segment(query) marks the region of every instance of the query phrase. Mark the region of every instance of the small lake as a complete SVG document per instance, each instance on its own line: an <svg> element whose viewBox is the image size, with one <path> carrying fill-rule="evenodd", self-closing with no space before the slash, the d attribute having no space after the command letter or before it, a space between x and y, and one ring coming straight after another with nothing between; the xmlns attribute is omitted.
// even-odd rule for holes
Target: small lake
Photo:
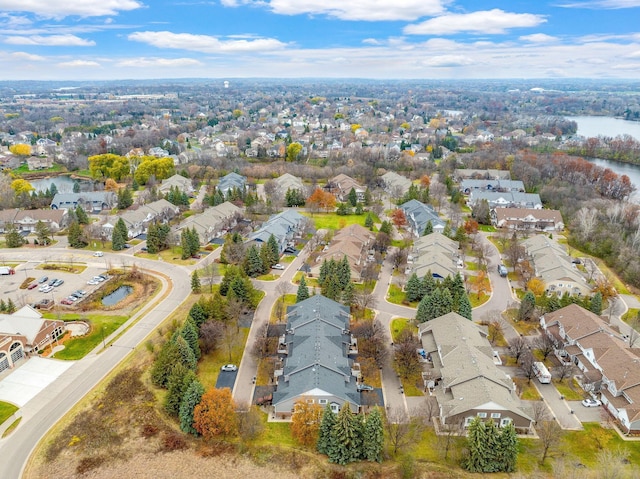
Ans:
<svg viewBox="0 0 640 479"><path fill-rule="evenodd" d="M577 134L586 137L596 137L600 136L611 137L615 137L619 135L627 134L632 136L638 141L640 141L640 122L624 120L617 118L601 116L574 116L565 118L576 122L578 126Z"/></svg>
<svg viewBox="0 0 640 479"><path fill-rule="evenodd" d="M34 187L36 192L44 192L48 189L50 189L52 184L55 184L59 193L72 193L75 182L79 183L81 192L93 191L93 182L88 180L73 179L68 175L60 175L60 176L29 180L29 183Z"/></svg>
<svg viewBox="0 0 640 479"><path fill-rule="evenodd" d="M119 287L111 293L102 298L102 304L105 306L112 306L116 304L121 301L133 292L133 286L124 285Z"/></svg>

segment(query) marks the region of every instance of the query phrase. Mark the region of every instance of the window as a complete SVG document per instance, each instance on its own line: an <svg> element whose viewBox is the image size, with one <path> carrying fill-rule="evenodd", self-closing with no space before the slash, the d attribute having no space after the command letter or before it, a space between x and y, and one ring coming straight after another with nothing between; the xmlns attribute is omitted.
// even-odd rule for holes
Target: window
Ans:
<svg viewBox="0 0 640 479"><path fill-rule="evenodd" d="M321 405L326 405L328 401L327 399L319 399L318 402Z"/></svg>
<svg viewBox="0 0 640 479"><path fill-rule="evenodd" d="M512 419L510 418L503 418L500 422L500 426L503 427L509 425L512 421Z"/></svg>
<svg viewBox="0 0 640 479"><path fill-rule="evenodd" d="M479 418L485 418L487 417L487 413L485 412L478 412L477 415Z"/></svg>
<svg viewBox="0 0 640 479"><path fill-rule="evenodd" d="M493 419L497 419L501 417L501 413L491 413L491 418Z"/></svg>
<svg viewBox="0 0 640 479"><path fill-rule="evenodd" d="M307 404L312 404L314 403L314 399L308 399L306 400Z"/></svg>
<svg viewBox="0 0 640 479"><path fill-rule="evenodd" d="M331 407L332 412L337 413L339 412L339 405L336 403L331 403L330 407Z"/></svg>
<svg viewBox="0 0 640 479"><path fill-rule="evenodd" d="M465 418L465 427L468 427L473 419L472 417L469 417Z"/></svg>

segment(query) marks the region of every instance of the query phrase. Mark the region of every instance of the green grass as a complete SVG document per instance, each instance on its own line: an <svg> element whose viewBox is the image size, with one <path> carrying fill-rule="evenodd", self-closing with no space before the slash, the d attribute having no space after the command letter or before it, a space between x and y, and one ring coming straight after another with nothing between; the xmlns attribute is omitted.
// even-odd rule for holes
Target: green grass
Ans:
<svg viewBox="0 0 640 479"><path fill-rule="evenodd" d="M481 268L479 268L479 264L475 262L465 262L465 264L467 271L477 271Z"/></svg>
<svg viewBox="0 0 640 479"><path fill-rule="evenodd" d="M420 374L418 374L405 379L402 377L400 378L404 391L405 396L410 397L417 397L424 396L423 392L416 384L422 381Z"/></svg>
<svg viewBox="0 0 640 479"><path fill-rule="evenodd" d="M35 267L38 269L49 271L63 271L69 273L79 274L85 271L88 267L84 264L74 263L44 263Z"/></svg>
<svg viewBox="0 0 640 479"><path fill-rule="evenodd" d="M629 308L629 309L622 317L623 322L628 322L638 316L638 314L640 311L640 309L636 308Z"/></svg>
<svg viewBox="0 0 640 479"><path fill-rule="evenodd" d="M256 445L261 445L268 446L277 445L285 447L300 447L292 437L290 429L290 422L267 422L268 417L266 413L263 416L263 421L265 428L263 432L256 442Z"/></svg>
<svg viewBox="0 0 640 479"><path fill-rule="evenodd" d="M202 356L198 363L197 370L197 377L206 388L213 387L216 383L222 365L229 363L239 365L242 358L250 328L240 328L239 338L232 347L230 360L227 347L223 344L211 353L205 356Z"/></svg>
<svg viewBox="0 0 640 479"><path fill-rule="evenodd" d="M359 215L352 214L352 215L341 216L334 213L316 213L312 214L308 212L301 212L301 214L310 217L317 229L330 229L337 230L353 224L358 224L364 227L364 225L367 215L366 213ZM371 213L374 223L380 223L380 221L374 213Z"/></svg>
<svg viewBox="0 0 640 479"><path fill-rule="evenodd" d="M299 284L300 280L303 275L305 275L305 280L308 287L319 287L318 279L314 278L310 278L307 274L306 276L305 273L298 271L294 276L292 280L294 284Z"/></svg>
<svg viewBox="0 0 640 479"><path fill-rule="evenodd" d="M48 319L62 319L66 321L75 320L87 320L91 326L90 332L85 336L69 340L64 343L65 348L53 356L57 359L66 360L77 360L82 358L90 352L112 333L128 320L129 316L111 315L93 315L85 316L78 314L71 313L58 315L57 313L47 313L42 316Z"/></svg>
<svg viewBox="0 0 640 479"><path fill-rule="evenodd" d="M413 328L412 321L412 319L404 318L396 318L392 320L390 327L391 327L391 334L393 342L397 342L399 336L405 329L409 328Z"/></svg>
<svg viewBox="0 0 640 479"><path fill-rule="evenodd" d="M484 225L480 224L478 229L480 230L478 231L493 233L497 231L496 228L491 225Z"/></svg>
<svg viewBox="0 0 640 479"><path fill-rule="evenodd" d="M287 307L292 305L296 303L297 295L295 294L286 294L284 297L284 307L283 318ZM270 316L270 323L277 323L281 319L277 317L277 303L274 303ZM281 299L277 300L280 301Z"/></svg>
<svg viewBox="0 0 640 479"><path fill-rule="evenodd" d="M602 450L598 448L606 445L605 449L614 451L619 450L628 453L628 460L631 465L635 465L640 464L640 442L634 441L623 441L614 430L602 428L598 423L583 423L584 431L566 431L563 436L562 452L566 455L570 457L578 458L581 463L590 468L598 465L597 453Z"/></svg>
<svg viewBox="0 0 640 479"><path fill-rule="evenodd" d="M12 404L6 402L0 401L0 424L4 423L7 419L13 415L19 408Z"/></svg>
<svg viewBox="0 0 640 479"><path fill-rule="evenodd" d="M580 387L574 379L566 379L560 382L556 379L552 379L553 383L558 391L560 395L564 396L565 399L569 401L575 401L584 399L585 395L584 391ZM571 383L567 383L567 381L571 381Z"/></svg>
<svg viewBox="0 0 640 479"><path fill-rule="evenodd" d="M538 327L538 323L534 322L520 321L516 321L518 313L518 309L510 309L505 312L503 316L514 328L519 333L525 336L535 334Z"/></svg>
<svg viewBox="0 0 640 479"><path fill-rule="evenodd" d="M399 286L395 284L391 284L388 289L387 297L387 301L393 304L398 304L398 305L402 304L405 298L405 294L403 290Z"/></svg>
<svg viewBox="0 0 640 479"><path fill-rule="evenodd" d="M255 278L258 280L265 281L274 281L280 277L279 275L276 275L272 273L266 273L268 274L261 275Z"/></svg>
<svg viewBox="0 0 640 479"><path fill-rule="evenodd" d="M180 247L174 247L167 250L160 251L159 254L150 254L146 252L136 252L135 255L137 257L154 260L158 260L160 258L164 261L168 263L180 265L191 265L195 264L198 260L190 258L183 260L181 258L182 251ZM221 270L219 274L223 274Z"/></svg>
<svg viewBox="0 0 640 479"><path fill-rule="evenodd" d="M19 175L31 173L42 173L61 172L67 170L61 165L57 164L53 164L51 168L36 170L29 170L28 166L25 162L25 164L19 166L19 167L12 170L11 171L12 174Z"/></svg>
<svg viewBox="0 0 640 479"><path fill-rule="evenodd" d="M21 421L23 417L18 417L5 431L2 436L3 438L9 436L17 427Z"/></svg>
<svg viewBox="0 0 640 479"><path fill-rule="evenodd" d="M513 379L520 391L520 395L521 399L526 400L540 400L540 396L538 392L533 383L533 380L530 381L525 378L517 378L519 377Z"/></svg>
<svg viewBox="0 0 640 479"><path fill-rule="evenodd" d="M475 293L469 294L469 298L472 308L474 308L481 305L485 303L489 300L490 296L489 294L483 293L479 295Z"/></svg>

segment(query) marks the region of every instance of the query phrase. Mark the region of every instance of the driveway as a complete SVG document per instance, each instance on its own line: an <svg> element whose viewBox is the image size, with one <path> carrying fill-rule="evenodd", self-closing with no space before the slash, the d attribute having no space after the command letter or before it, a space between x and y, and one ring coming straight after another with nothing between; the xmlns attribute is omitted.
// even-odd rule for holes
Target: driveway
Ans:
<svg viewBox="0 0 640 479"><path fill-rule="evenodd" d="M32 357L25 362L0 381L0 400L22 407L52 383L75 363L72 361L60 361L38 357Z"/></svg>
<svg viewBox="0 0 640 479"><path fill-rule="evenodd" d="M532 382L553 414L554 417L563 429L576 430L583 430L581 422L575 413L577 409L576 401L565 401L553 384L541 384L536 380L532 380Z"/></svg>
<svg viewBox="0 0 640 479"><path fill-rule="evenodd" d="M231 390L233 390L238 372L237 370L235 371L220 371L216 384L216 389L228 388Z"/></svg>

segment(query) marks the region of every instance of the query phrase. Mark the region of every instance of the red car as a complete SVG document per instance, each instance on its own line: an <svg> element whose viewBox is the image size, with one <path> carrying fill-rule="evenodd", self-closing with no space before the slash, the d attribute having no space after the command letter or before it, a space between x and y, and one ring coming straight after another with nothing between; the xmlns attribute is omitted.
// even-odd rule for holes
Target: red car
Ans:
<svg viewBox="0 0 640 479"><path fill-rule="evenodd" d="M73 302L65 298L66 299L61 300L61 304L68 305L72 305L73 303Z"/></svg>
<svg viewBox="0 0 640 479"><path fill-rule="evenodd" d="M38 287L38 283L33 283L29 285L27 289L29 290L36 289L34 288Z"/></svg>

